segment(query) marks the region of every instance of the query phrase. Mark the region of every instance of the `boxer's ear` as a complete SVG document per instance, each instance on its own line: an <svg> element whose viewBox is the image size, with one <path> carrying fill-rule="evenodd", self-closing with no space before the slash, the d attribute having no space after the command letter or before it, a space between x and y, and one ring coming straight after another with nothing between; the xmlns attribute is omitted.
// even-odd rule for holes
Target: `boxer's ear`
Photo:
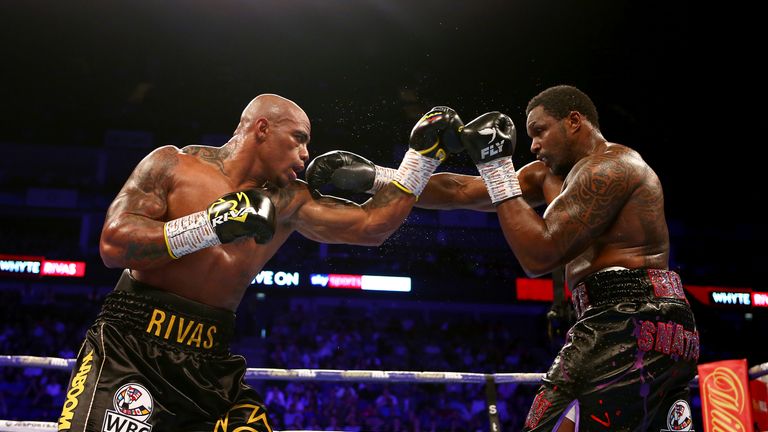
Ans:
<svg viewBox="0 0 768 432"><path fill-rule="evenodd" d="M258 142L259 141L263 141L266 137L269 131L269 126L270 128L269 122L266 118L262 117L256 120L254 126L254 134Z"/></svg>

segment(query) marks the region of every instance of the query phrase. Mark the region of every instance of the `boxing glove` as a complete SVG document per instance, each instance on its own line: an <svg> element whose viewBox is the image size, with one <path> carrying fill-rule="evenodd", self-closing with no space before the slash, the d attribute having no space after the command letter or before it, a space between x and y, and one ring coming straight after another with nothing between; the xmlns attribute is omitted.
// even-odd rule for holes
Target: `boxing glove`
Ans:
<svg viewBox="0 0 768 432"><path fill-rule="evenodd" d="M462 129L460 136L463 146L476 164L486 163L496 159L511 157L514 152L516 144L516 132L514 124L508 116L499 112L490 112L482 115L473 120Z"/></svg>
<svg viewBox="0 0 768 432"><path fill-rule="evenodd" d="M463 147L460 139L459 134L463 127L463 123L456 111L449 107L443 106L436 106L429 111L416 123L411 132L409 140L409 147L415 150L421 154L442 161L446 158L446 150L453 153L458 153L462 151Z"/></svg>
<svg viewBox="0 0 768 432"><path fill-rule="evenodd" d="M461 151L461 142L459 136L463 123L456 112L451 108L443 106L436 106L429 111L416 123L411 132L409 140L409 148L393 178L393 184L402 190L418 197L426 186L430 176L441 162L447 157L446 148L450 151Z"/></svg>
<svg viewBox="0 0 768 432"><path fill-rule="evenodd" d="M354 153L340 150L334 150L321 155L312 160L307 168L305 177L311 191L316 192L324 185L330 183L339 189L359 193L365 192L374 193L393 180L395 169L377 166L369 160Z"/></svg>
<svg viewBox="0 0 768 432"><path fill-rule="evenodd" d="M229 193L222 196L212 203L208 209L166 222L164 226L164 234L168 251L171 257L175 259L198 250L212 246L228 243L244 237L253 237L257 243L263 244L271 240L275 230L276 210L271 200L263 191L256 189L251 189L243 191Z"/></svg>
<svg viewBox="0 0 768 432"><path fill-rule="evenodd" d="M486 185L493 203L497 204L507 199L516 197L522 194L518 179L512 161L512 157L516 144L516 132L514 124L508 116L499 112L489 112L478 117L470 122L461 130L460 135L461 142L476 165Z"/></svg>

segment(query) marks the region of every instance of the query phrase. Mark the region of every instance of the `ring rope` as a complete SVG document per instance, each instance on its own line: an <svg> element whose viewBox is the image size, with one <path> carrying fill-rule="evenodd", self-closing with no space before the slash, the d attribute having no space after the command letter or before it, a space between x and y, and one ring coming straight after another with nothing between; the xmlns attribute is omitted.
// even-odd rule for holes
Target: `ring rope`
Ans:
<svg viewBox="0 0 768 432"><path fill-rule="evenodd" d="M538 384L544 376L544 373L496 373L492 374L453 372L435 372L360 370L304 369L247 368L245 378L253 380L266 380L270 379L289 380L350 381L366 381L449 383L473 383L484 384L488 376L492 376L496 384L520 383L525 384ZM25 367L35 367L59 370L70 370L74 367L76 360L52 357L0 355L0 366ZM751 367L748 371L749 378L754 379L768 375L768 362ZM698 386L698 376L692 380L691 385Z"/></svg>
<svg viewBox="0 0 768 432"><path fill-rule="evenodd" d="M245 378L252 380L267 380L271 379L286 380L301 380L373 382L377 381L398 382L445 383L470 383L485 384L488 376L492 376L497 384L512 383L538 384L545 374L541 373L499 373L493 374L452 372L357 370L303 369L247 368ZM27 367L35 367L59 370L71 370L75 364L75 359L67 359L51 357L1 355L0 360L0 366Z"/></svg>

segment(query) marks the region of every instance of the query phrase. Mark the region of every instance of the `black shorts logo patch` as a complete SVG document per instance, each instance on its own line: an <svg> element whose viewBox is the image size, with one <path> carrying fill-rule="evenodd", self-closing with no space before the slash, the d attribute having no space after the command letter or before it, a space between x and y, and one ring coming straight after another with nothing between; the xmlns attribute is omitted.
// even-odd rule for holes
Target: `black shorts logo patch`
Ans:
<svg viewBox="0 0 768 432"><path fill-rule="evenodd" d="M113 397L113 405L116 411L106 410L102 432L122 432L126 431L137 432L151 432L152 426L146 422L152 414L154 402L150 392L144 387L138 384L131 383L121 386Z"/></svg>

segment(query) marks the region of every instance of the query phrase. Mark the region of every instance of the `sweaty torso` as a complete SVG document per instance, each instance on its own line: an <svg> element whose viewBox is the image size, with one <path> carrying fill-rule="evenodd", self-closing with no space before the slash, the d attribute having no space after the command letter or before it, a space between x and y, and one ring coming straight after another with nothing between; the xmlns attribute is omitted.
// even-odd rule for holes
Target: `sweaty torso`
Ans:
<svg viewBox="0 0 768 432"><path fill-rule="evenodd" d="M212 306L235 311L252 280L290 235L291 229L285 222L288 218L290 209L284 205L280 206L276 203L278 214L277 228L274 237L268 244L259 245L251 238L243 238L230 243L200 250L156 268L141 270L132 270L132 274L137 280L184 297ZM167 210L164 221L175 219L205 209L220 196L239 189L217 166L195 155L181 154L179 163L174 169L173 178L167 194ZM273 202L278 201L279 193L272 188Z"/></svg>
<svg viewBox="0 0 768 432"><path fill-rule="evenodd" d="M616 187L628 187L630 192L624 202L613 202L616 211L602 215L608 218L607 226L597 235L593 237L589 247L566 265L566 275L568 283L571 288L585 277L595 272L609 267L642 268L668 269L669 243L668 229L665 218L663 193L661 185L657 176L635 151L621 145L611 144L606 154L618 158L625 171L621 173L609 172ZM574 167L575 172L581 163ZM566 181L571 181L570 174Z"/></svg>

